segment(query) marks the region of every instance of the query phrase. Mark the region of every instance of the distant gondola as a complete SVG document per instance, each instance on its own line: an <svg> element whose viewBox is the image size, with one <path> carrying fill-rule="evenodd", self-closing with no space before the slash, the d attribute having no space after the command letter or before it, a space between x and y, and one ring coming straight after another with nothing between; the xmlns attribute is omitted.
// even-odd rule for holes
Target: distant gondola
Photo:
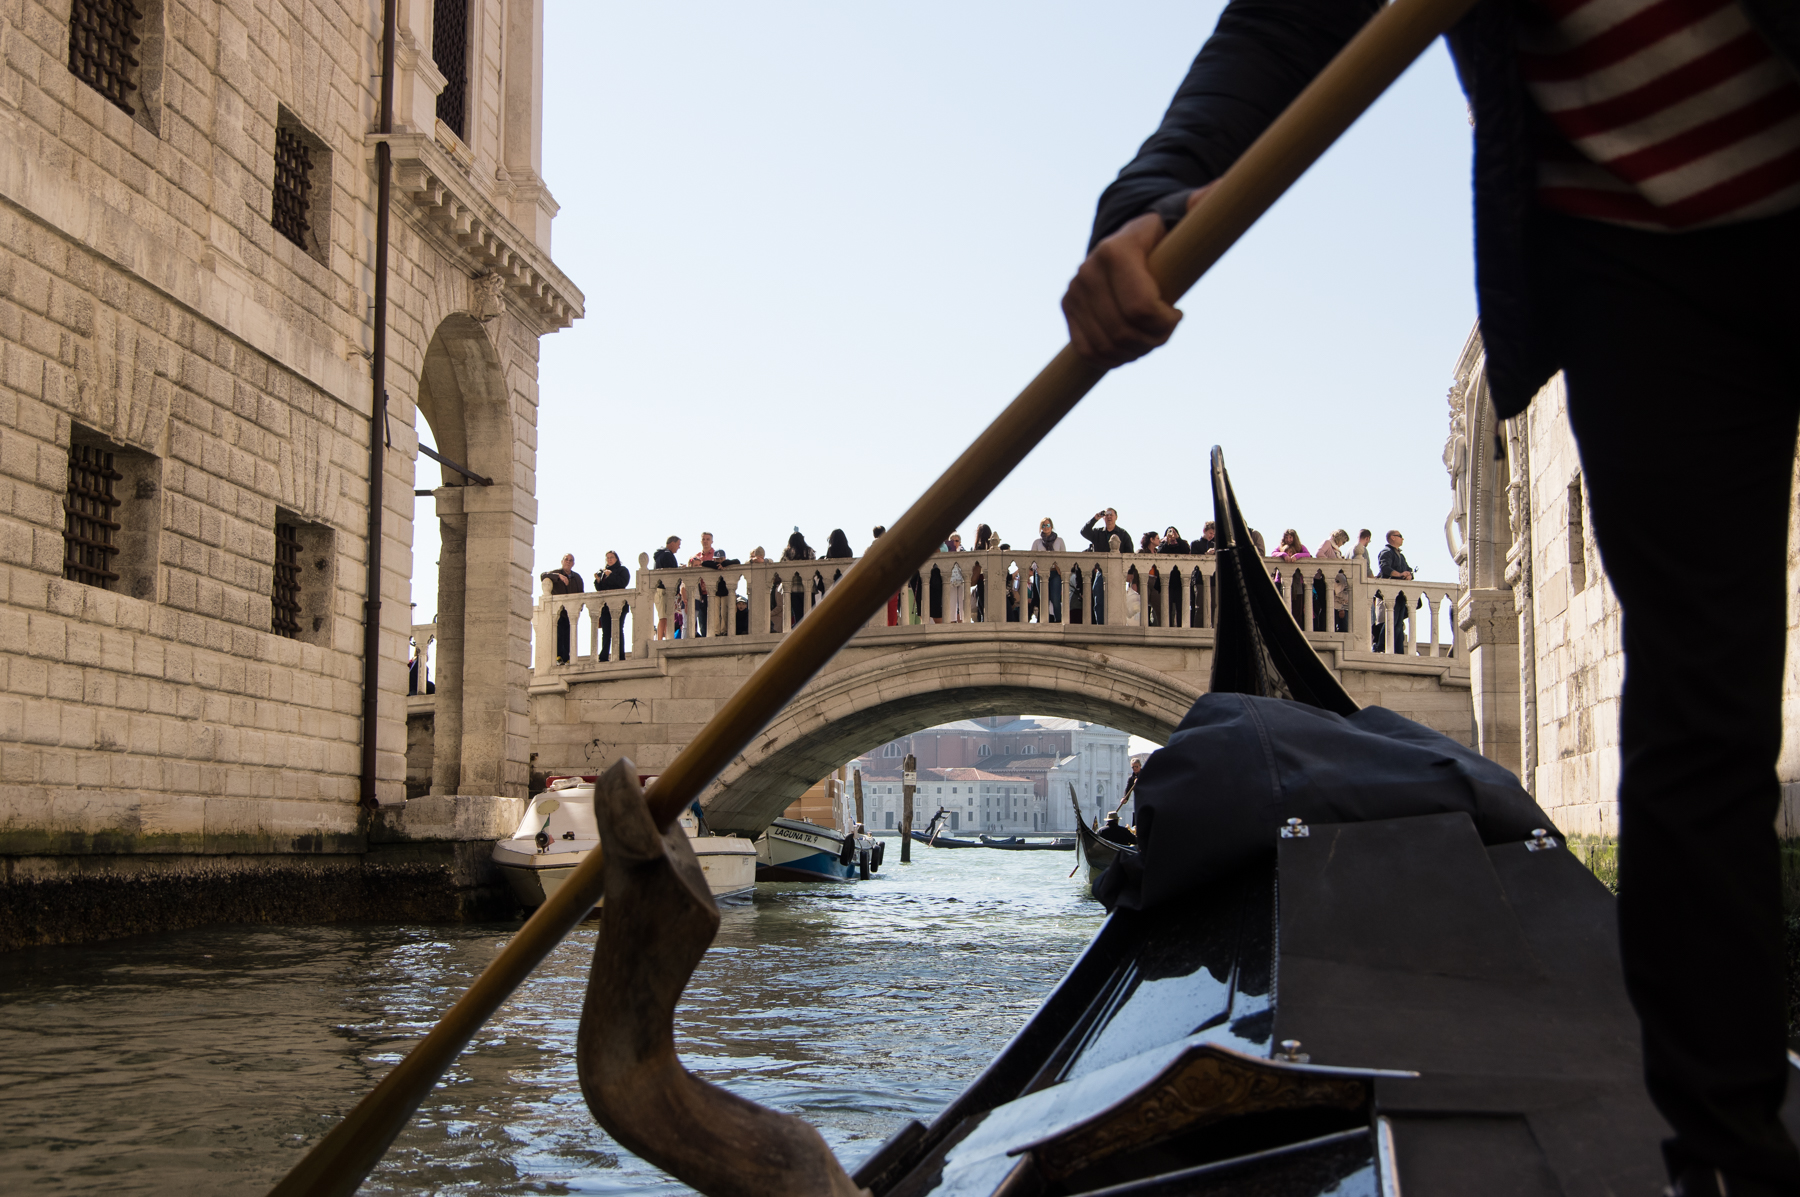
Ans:
<svg viewBox="0 0 1800 1197"><path fill-rule="evenodd" d="M979 848L984 846L979 841L953 838L945 835L939 834L934 837L926 832L914 830L909 832L913 840L919 843L938 848Z"/></svg>
<svg viewBox="0 0 1800 1197"><path fill-rule="evenodd" d="M1122 852L1129 853L1135 850L1132 846L1103 838L1099 833L1089 828L1083 821L1072 783L1069 794L1075 807L1078 852L1081 863L1086 866L1088 883L1092 886Z"/></svg>
<svg viewBox="0 0 1800 1197"><path fill-rule="evenodd" d="M979 838L983 847L1005 850L1026 851L1068 851L1076 848L1076 839L1069 837L1060 837L1050 841L1034 841L1019 837L995 838L982 834Z"/></svg>

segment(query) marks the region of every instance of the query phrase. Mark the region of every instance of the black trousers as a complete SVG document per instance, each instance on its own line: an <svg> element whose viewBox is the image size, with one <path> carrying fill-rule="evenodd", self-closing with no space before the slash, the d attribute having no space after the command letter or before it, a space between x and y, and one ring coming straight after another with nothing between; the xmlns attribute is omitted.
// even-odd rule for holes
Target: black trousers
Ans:
<svg viewBox="0 0 1800 1197"><path fill-rule="evenodd" d="M1677 235L1650 234L1567 218L1548 218L1541 293L1550 299L1565 366L1568 403L1598 550L1621 607L1625 668L1621 709L1619 924L1627 987L1641 1019L1648 1091L1676 1133L1664 1146L1671 1175L1704 1166L1783 1193L1800 1193L1800 1156L1777 1118L1788 1082L1776 766L1782 735L1787 549L1800 387L1788 359L1800 341L1800 212L1760 221Z"/></svg>

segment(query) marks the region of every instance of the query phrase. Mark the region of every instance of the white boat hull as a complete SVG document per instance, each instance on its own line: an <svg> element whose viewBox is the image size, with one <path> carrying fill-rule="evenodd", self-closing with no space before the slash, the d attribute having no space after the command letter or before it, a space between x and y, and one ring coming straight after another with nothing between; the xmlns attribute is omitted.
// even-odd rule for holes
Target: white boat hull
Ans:
<svg viewBox="0 0 1800 1197"><path fill-rule="evenodd" d="M761 881L835 881L856 880L861 877L861 865L854 851L848 864L842 862L845 834L805 821L778 817L755 843L757 855L756 877ZM875 841L866 834L858 838L858 851L873 851Z"/></svg>
<svg viewBox="0 0 1800 1197"><path fill-rule="evenodd" d="M514 836L496 843L492 857L522 905L532 909L541 905L560 889L592 852L600 850L592 806L592 785L579 785L549 791L534 798ZM756 847L751 841L735 837L698 834L698 825L691 815L684 815L681 820L715 901L742 900L754 895L757 863ZM547 799L554 799L557 805L547 812L539 807ZM536 838L541 831L548 839L541 852Z"/></svg>

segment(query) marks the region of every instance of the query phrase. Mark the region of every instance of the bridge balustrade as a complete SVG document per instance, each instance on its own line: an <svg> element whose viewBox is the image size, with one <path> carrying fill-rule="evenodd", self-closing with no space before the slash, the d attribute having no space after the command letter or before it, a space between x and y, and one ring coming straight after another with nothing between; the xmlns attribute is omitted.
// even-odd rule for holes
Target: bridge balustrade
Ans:
<svg viewBox="0 0 1800 1197"><path fill-rule="evenodd" d="M1218 611L1216 557L1160 554L1040 553L1007 550L940 553L929 559L860 633L856 640L971 634L1210 642ZM655 653L728 647L764 652L806 618L861 559L813 560L651 570L644 554L632 589L552 596L546 579L534 615L534 672L540 680L559 674L617 671L646 665ZM1317 645L1365 655L1377 651L1432 658L1462 654L1454 607L1457 583L1385 580L1370 576L1362 560L1265 560L1265 565L1288 601L1296 622ZM568 659L558 660L558 624L568 619ZM671 638L654 639L658 610L666 616ZM1372 648L1378 619L1384 625L1382 649Z"/></svg>

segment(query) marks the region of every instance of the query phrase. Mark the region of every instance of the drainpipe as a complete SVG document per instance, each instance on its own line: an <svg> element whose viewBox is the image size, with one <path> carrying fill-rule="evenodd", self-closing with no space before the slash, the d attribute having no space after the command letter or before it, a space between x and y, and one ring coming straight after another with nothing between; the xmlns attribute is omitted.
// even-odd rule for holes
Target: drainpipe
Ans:
<svg viewBox="0 0 1800 1197"><path fill-rule="evenodd" d="M387 139L393 128L397 0L384 0L378 126L381 139L376 146L377 197L374 284L372 398L370 423L368 525L364 617L362 719L362 748L359 805L371 809L377 806L377 741L379 700L380 630L385 461L389 230L391 199L391 149Z"/></svg>

